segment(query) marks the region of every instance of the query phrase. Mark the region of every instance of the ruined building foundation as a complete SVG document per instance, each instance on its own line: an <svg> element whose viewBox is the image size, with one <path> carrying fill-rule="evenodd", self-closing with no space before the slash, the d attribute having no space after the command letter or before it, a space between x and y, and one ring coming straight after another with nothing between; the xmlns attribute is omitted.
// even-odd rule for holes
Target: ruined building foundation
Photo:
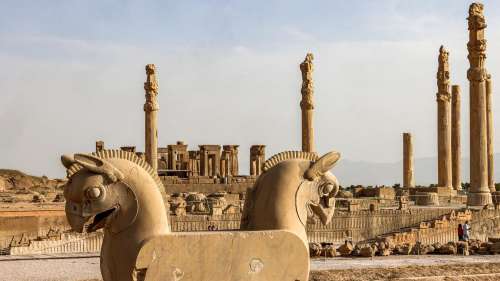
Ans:
<svg viewBox="0 0 500 281"><path fill-rule="evenodd" d="M441 45L438 61L439 63L437 75L437 83L438 87L437 100L437 120L438 152L438 187L446 187L451 189L452 185L451 152L451 128L450 124L451 118L450 105L451 95L450 90L448 52Z"/></svg>
<svg viewBox="0 0 500 281"><path fill-rule="evenodd" d="M467 73L467 77L470 83L470 181L471 183L467 200L468 206L484 206L492 203L492 199L488 183L488 162L487 139L486 87L486 81L488 77L487 71L485 67L486 51L486 42L484 34L486 26L483 10L483 5L478 3L472 3L469 8L468 26L469 32L469 41L467 45L469 54L468 59L470 63L470 67Z"/></svg>
<svg viewBox="0 0 500 281"><path fill-rule="evenodd" d="M312 65L313 55L310 53L308 53L304 61L300 65L300 69L302 73L302 86L301 91L302 99L300 103L302 114L302 151L309 152L314 152L314 143L313 120L313 112L314 108L313 99L313 79L312 81L313 63Z"/></svg>
<svg viewBox="0 0 500 281"><path fill-rule="evenodd" d="M155 171L157 171L158 160L157 154L158 140L157 117L157 111L159 110L159 106L157 101L158 89L158 85L156 79L156 73L154 64L149 64L144 68L146 69L147 79L144 86L146 101L144 105L145 117L145 151L146 161L152 166Z"/></svg>
<svg viewBox="0 0 500 281"><path fill-rule="evenodd" d="M415 187L414 168L413 150L413 146L412 135L409 133L403 133L403 187L409 188Z"/></svg>
<svg viewBox="0 0 500 281"><path fill-rule="evenodd" d="M451 116L451 130L452 162L452 185L455 190L462 190L461 181L461 116L461 91L459 85L453 85L452 88Z"/></svg>

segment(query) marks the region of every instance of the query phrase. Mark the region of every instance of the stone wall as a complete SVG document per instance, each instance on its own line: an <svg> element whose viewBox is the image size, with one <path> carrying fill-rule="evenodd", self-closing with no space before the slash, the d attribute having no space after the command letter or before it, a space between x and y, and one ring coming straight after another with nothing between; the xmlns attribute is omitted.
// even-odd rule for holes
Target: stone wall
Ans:
<svg viewBox="0 0 500 281"><path fill-rule="evenodd" d="M323 242L340 243L346 240L351 240L355 242L371 239L379 235L395 231L399 231L400 229L417 225L421 222L431 220L452 212L452 209L444 208L423 208L421 209L398 210L390 209L384 209L373 212L366 210L350 212L346 212L340 211L336 213L328 225L322 225L317 218L307 225L307 229L308 237L311 242Z"/></svg>
<svg viewBox="0 0 500 281"><path fill-rule="evenodd" d="M228 184L218 183L213 183L215 179L209 179L212 183L185 183L170 184L166 183L164 179L162 179L164 184L166 193L168 194L184 192L199 192L207 194L212 193L224 191L230 193L245 193L248 188L254 185L254 180L249 180L248 182L232 183ZM161 178L166 178L165 176Z"/></svg>
<svg viewBox="0 0 500 281"><path fill-rule="evenodd" d="M26 246L10 247L9 255L22 255L45 254L74 253L99 253L103 239L103 232L96 232L91 234L64 233L57 239L50 239L38 241L36 240L30 241L30 245Z"/></svg>

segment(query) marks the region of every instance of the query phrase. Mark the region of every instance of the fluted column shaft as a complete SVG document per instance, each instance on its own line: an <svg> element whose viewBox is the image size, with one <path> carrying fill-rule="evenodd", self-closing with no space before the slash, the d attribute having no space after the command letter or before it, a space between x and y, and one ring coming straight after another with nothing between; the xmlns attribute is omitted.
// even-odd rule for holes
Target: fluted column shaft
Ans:
<svg viewBox="0 0 500 281"><path fill-rule="evenodd" d="M300 68L302 75L302 86L301 91L302 99L300 103L302 114L302 151L310 152L314 152L314 141L313 118L313 112L314 108L313 97L313 81L312 77L313 67L312 61L314 56L310 53L308 53L304 61L300 64Z"/></svg>
<svg viewBox="0 0 500 281"><path fill-rule="evenodd" d="M451 98L449 76L448 52L441 45L438 61L437 83L438 87L437 100L437 121L438 165L438 186L443 187L452 188L452 173L451 136L451 108L450 104Z"/></svg>
<svg viewBox="0 0 500 281"><path fill-rule="evenodd" d="M486 100L487 122L487 142L488 164L488 185L492 193L496 191L495 185L494 170L494 128L493 123L492 100L492 82L491 75L488 75L488 79L486 81L486 93L487 97Z"/></svg>
<svg viewBox="0 0 500 281"><path fill-rule="evenodd" d="M403 133L403 187L407 188L411 188L415 187L414 168L413 146L412 135L409 133Z"/></svg>
<svg viewBox="0 0 500 281"><path fill-rule="evenodd" d="M467 73L467 77L470 83L469 89L470 95L470 187L468 195L467 205L481 207L492 203L491 193L488 184L488 162L487 139L486 87L486 82L488 75L485 67L486 51L486 41L484 36L484 32L486 25L483 12L484 8L482 4L478 3L470 4L468 22L469 35L468 50L468 59L470 63L470 67Z"/></svg>
<svg viewBox="0 0 500 281"><path fill-rule="evenodd" d="M461 181L461 93L459 85L452 85L452 104L451 108L452 130L451 132L452 136L452 183L455 190L462 190Z"/></svg>
<svg viewBox="0 0 500 281"><path fill-rule="evenodd" d="M159 108L157 100L158 90L158 85L156 79L155 64L149 64L144 68L146 69L147 79L144 85L146 101L144 105L145 117L145 152L146 160L152 167L156 172L157 170L158 159L157 154L158 141L157 122L157 112Z"/></svg>

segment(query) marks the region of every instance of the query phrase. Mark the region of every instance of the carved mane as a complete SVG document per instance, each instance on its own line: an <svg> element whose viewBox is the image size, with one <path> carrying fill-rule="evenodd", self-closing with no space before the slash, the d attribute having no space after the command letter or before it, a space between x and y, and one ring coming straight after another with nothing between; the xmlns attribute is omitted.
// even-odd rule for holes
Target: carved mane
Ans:
<svg viewBox="0 0 500 281"><path fill-rule="evenodd" d="M298 159L304 160L315 161L319 159L319 157L316 153L312 152L294 151L285 151L274 155L264 162L263 169L264 172L270 169L280 163L287 160Z"/></svg>
<svg viewBox="0 0 500 281"><path fill-rule="evenodd" d="M165 190L163 185L160 179L157 174L153 169L147 162L140 158L134 153L129 152L121 150L103 150L98 152L93 152L88 155L91 155L100 158L104 160L114 158L127 160L132 162L143 168L154 180L163 198L166 198ZM71 178L72 176L83 168L80 164L74 163L67 171L67 179Z"/></svg>

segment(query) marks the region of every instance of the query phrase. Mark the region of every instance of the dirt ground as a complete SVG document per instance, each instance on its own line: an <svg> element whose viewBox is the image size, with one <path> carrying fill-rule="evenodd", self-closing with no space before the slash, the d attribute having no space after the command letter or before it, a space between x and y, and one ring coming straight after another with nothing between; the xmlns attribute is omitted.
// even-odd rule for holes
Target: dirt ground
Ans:
<svg viewBox="0 0 500 281"><path fill-rule="evenodd" d="M424 266L407 266L391 268L372 268L350 269L339 270L317 271L312 271L310 281L365 281L380 280L435 281L481 281L500 280L500 263L476 263L472 264L456 264L446 265Z"/></svg>
<svg viewBox="0 0 500 281"><path fill-rule="evenodd" d="M483 281L500 280L500 255L488 256L470 256L466 257L458 256L406 256L378 257L373 259L355 258L336 258L323 260L319 259L311 261L311 272L309 281L366 281L371 280L430 281ZM24 256L0 256L0 281L101 281L98 257L94 255L70 254L62 256L52 255Z"/></svg>

